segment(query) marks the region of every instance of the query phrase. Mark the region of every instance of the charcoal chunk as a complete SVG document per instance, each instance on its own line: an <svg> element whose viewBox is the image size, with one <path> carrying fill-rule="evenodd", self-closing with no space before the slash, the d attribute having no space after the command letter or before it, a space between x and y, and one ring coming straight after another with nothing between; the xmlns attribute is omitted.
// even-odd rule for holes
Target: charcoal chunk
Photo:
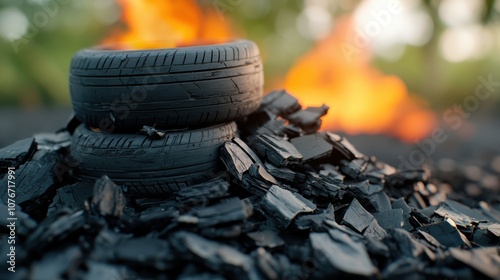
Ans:
<svg viewBox="0 0 500 280"><path fill-rule="evenodd" d="M389 248L383 241L368 237L365 234L365 239L364 241L367 251L370 256L374 256L377 258L388 259L391 255L391 253Z"/></svg>
<svg viewBox="0 0 500 280"><path fill-rule="evenodd" d="M108 262L115 261L116 257L115 251L118 246L126 240L133 238L132 234L125 234L117 232L114 230L106 227L99 229L94 240L94 244L93 249L90 253L90 259L97 261L106 261Z"/></svg>
<svg viewBox="0 0 500 280"><path fill-rule="evenodd" d="M226 278L216 272L210 272L205 269L200 267L195 264L189 263L191 264L186 265L184 269L181 274L175 279L179 280L226 280Z"/></svg>
<svg viewBox="0 0 500 280"><path fill-rule="evenodd" d="M330 164L323 164L321 165L320 166L320 175L325 176L326 176L326 178L333 183L337 183L338 184L342 183L344 179L344 175L341 174L336 167Z"/></svg>
<svg viewBox="0 0 500 280"><path fill-rule="evenodd" d="M297 149L288 141L272 135L260 135L255 138L254 143L254 147L257 153L263 157L267 158L270 162L277 166L286 166L290 164L296 164L300 163L303 157Z"/></svg>
<svg viewBox="0 0 500 280"><path fill-rule="evenodd" d="M279 184L277 180L270 174L268 173L264 167L260 164L255 163L251 166L248 171L251 176L261 181L263 181L269 184L273 184L277 185Z"/></svg>
<svg viewBox="0 0 500 280"><path fill-rule="evenodd" d="M433 246L435 248L439 248L443 247L434 237L426 232L419 230L417 230L418 234L429 244Z"/></svg>
<svg viewBox="0 0 500 280"><path fill-rule="evenodd" d="M267 192L271 186L270 184L257 178L253 176L248 173L243 174L243 178L241 186L247 191L251 194L260 197L264 196Z"/></svg>
<svg viewBox="0 0 500 280"><path fill-rule="evenodd" d="M211 199L220 198L228 195L229 186L229 182L222 177L217 177L207 182L195 185L193 185L188 188L181 188L177 193L177 199L182 202L185 203L197 205L205 203Z"/></svg>
<svg viewBox="0 0 500 280"><path fill-rule="evenodd" d="M359 203L357 199L354 199L349 206L342 219L343 223L349 226L354 229L359 233L362 233L370 224L374 218L369 212L365 210L361 204Z"/></svg>
<svg viewBox="0 0 500 280"><path fill-rule="evenodd" d="M305 162L322 158L327 157L330 155L333 148L321 135L317 134L313 134L295 138L291 139L290 141L297 149L303 156L302 161Z"/></svg>
<svg viewBox="0 0 500 280"><path fill-rule="evenodd" d="M414 280L425 279L422 276L422 271L424 268L424 263L419 260L411 258L402 258L398 259L387 266L382 273L382 279L399 279Z"/></svg>
<svg viewBox="0 0 500 280"><path fill-rule="evenodd" d="M428 205L427 203L420 193L416 192L414 192L407 197L408 204L412 207L418 209L423 209L427 207Z"/></svg>
<svg viewBox="0 0 500 280"><path fill-rule="evenodd" d="M297 177L297 173L286 167L277 167L270 163L265 162L264 166L268 173L277 178L284 181L290 182L294 182L298 179Z"/></svg>
<svg viewBox="0 0 500 280"><path fill-rule="evenodd" d="M83 254L80 249L76 246L72 246L62 251L55 251L51 252L46 255L40 261L33 263L31 273L33 279L63 279L64 275L71 277L71 274L74 274L78 266L82 262Z"/></svg>
<svg viewBox="0 0 500 280"><path fill-rule="evenodd" d="M118 266L112 265L91 261L85 263L88 268L88 272L83 279L87 280L102 279L124 280L130 278L131 274L127 269L122 266Z"/></svg>
<svg viewBox="0 0 500 280"><path fill-rule="evenodd" d="M266 277L268 279L280 279L280 274L281 276L284 270L279 261L273 258L271 254L263 248L258 248L254 253L256 261L257 266L260 270Z"/></svg>
<svg viewBox="0 0 500 280"><path fill-rule="evenodd" d="M500 206L498 210L494 208L489 204L484 201L480 201L482 202L479 202L479 207L481 211L485 216L489 217L489 220L494 221L492 222L500 223ZM499 156L499 160L500 162L500 158Z"/></svg>
<svg viewBox="0 0 500 280"><path fill-rule="evenodd" d="M286 121L283 119L274 119L267 122L258 128L255 133L257 135L265 134L270 135L274 135L280 137L284 137L286 133Z"/></svg>
<svg viewBox="0 0 500 280"><path fill-rule="evenodd" d="M297 228L303 230L308 229L312 229L318 231L323 228L323 225L326 220L335 221L335 217L333 205L329 204L327 208L322 213L309 215L303 215L295 219L295 224Z"/></svg>
<svg viewBox="0 0 500 280"><path fill-rule="evenodd" d="M429 178L429 174L427 170L421 169L415 170L400 170L397 172L386 177L386 181L387 185L395 188L399 187L403 187L407 185L413 186L414 183L421 182L426 183Z"/></svg>
<svg viewBox="0 0 500 280"><path fill-rule="evenodd" d="M429 249L422 244L418 242L412 237L410 233L402 229L395 228L389 231L389 235L390 234L395 244L394 244L398 251L401 257L417 258L427 253L432 254Z"/></svg>
<svg viewBox="0 0 500 280"><path fill-rule="evenodd" d="M114 183L109 177L103 176L95 182L91 203L91 207L96 210L96 212L104 216L113 216L118 218L123 215L123 211L127 203L123 192L121 188Z"/></svg>
<svg viewBox="0 0 500 280"><path fill-rule="evenodd" d="M332 145L333 151L332 149L331 159L333 164L339 164L342 160L351 161L355 159L363 158L363 154L358 151L354 147L347 139L336 134L330 132L326 132L322 134L325 139Z"/></svg>
<svg viewBox="0 0 500 280"><path fill-rule="evenodd" d="M463 245L471 246L471 245L467 238L461 233L458 230L455 223L450 219L445 219L445 221L440 222L428 225L419 229L428 233L438 240L442 245L449 247L459 247Z"/></svg>
<svg viewBox="0 0 500 280"><path fill-rule="evenodd" d="M369 195L367 198L369 203L372 205L376 212L380 212L387 211L391 210L391 204L389 196L384 192L382 191Z"/></svg>
<svg viewBox="0 0 500 280"><path fill-rule="evenodd" d="M481 211L467 207L467 206L451 200L447 200L442 202L434 212L436 214L442 217L446 217L452 219L458 226L467 227L471 226L473 223L477 223L481 221L488 221L488 217L484 215Z"/></svg>
<svg viewBox="0 0 500 280"><path fill-rule="evenodd" d="M351 161L344 161L346 160L341 161L340 169L342 173L354 179L359 178L366 168L368 164L365 159L355 159Z"/></svg>
<svg viewBox="0 0 500 280"><path fill-rule="evenodd" d="M376 212L381 212L390 210L392 208L389 197L384 193L382 185L370 184L369 180L365 180L357 183L349 184L348 189L353 196L364 203L367 202L374 208Z"/></svg>
<svg viewBox="0 0 500 280"><path fill-rule="evenodd" d="M294 97L284 90L280 90L278 91L274 91L265 96L262 101L261 105L261 109L267 110L271 112L276 115L285 116L297 111L300 110L301 106L298 102L298 100Z"/></svg>
<svg viewBox="0 0 500 280"><path fill-rule="evenodd" d="M155 206L148 208L144 210L138 214L137 221L133 224L140 229L144 228L149 230L158 229L163 229L169 226L173 226L172 220L176 219L179 215L179 210L175 207L167 203L167 204Z"/></svg>
<svg viewBox="0 0 500 280"><path fill-rule="evenodd" d="M498 260L500 255L497 248L480 248L468 250L459 249L455 248L450 248L449 252L453 258L460 262L473 268L478 271L482 274L492 279L498 279L500 274L500 267L498 264Z"/></svg>
<svg viewBox="0 0 500 280"><path fill-rule="evenodd" d="M495 246L499 245L499 238L492 234L484 227L478 227L474 229L472 237L472 241L476 244L486 247Z"/></svg>
<svg viewBox="0 0 500 280"><path fill-rule="evenodd" d="M218 271L224 275L240 279L259 279L257 269L255 263L252 258L232 247L227 245L206 239L193 233L185 232L176 232L171 238L171 242L175 249L180 253L179 257L184 258L188 258L188 260L194 260L214 271Z"/></svg>
<svg viewBox="0 0 500 280"><path fill-rule="evenodd" d="M6 172L8 167L14 167L16 168L23 164L30 159L37 149L37 145L34 138L29 138L20 140L4 148L0 149L0 173Z"/></svg>
<svg viewBox="0 0 500 280"><path fill-rule="evenodd" d="M212 206L194 209L187 214L181 215L178 219L178 221L184 223L195 224L201 227L207 227L237 221L241 221L251 216L252 212L252 205L247 202L247 201L236 198L231 198Z"/></svg>
<svg viewBox="0 0 500 280"><path fill-rule="evenodd" d="M268 191L261 201L261 204L265 210L266 209L268 214L273 216L279 221L282 226L287 227L296 216L300 213L308 213L312 212L317 208L314 204L303 197L299 194L291 192L277 186L272 186Z"/></svg>
<svg viewBox="0 0 500 280"><path fill-rule="evenodd" d="M304 134L304 131L299 127L295 125L291 124L288 124L284 126L283 131L289 138L293 138L298 137Z"/></svg>
<svg viewBox="0 0 500 280"><path fill-rule="evenodd" d="M165 270L173 268L175 265L176 256L168 241L146 237L138 238L128 239L121 242L113 250L113 254L117 262L118 261L128 263L134 265L151 267L160 270Z"/></svg>
<svg viewBox="0 0 500 280"><path fill-rule="evenodd" d="M280 237L276 231L266 230L263 231L251 232L246 235L253 240L255 242L256 246L262 247L266 247L271 249L283 246L285 244L284 240Z"/></svg>
<svg viewBox="0 0 500 280"><path fill-rule="evenodd" d="M44 250L57 242L61 242L67 238L72 234L81 230L85 223L85 215L83 210L72 212L64 209L56 213L44 220L28 238L26 241L26 248L29 250L35 250L42 253Z"/></svg>
<svg viewBox="0 0 500 280"><path fill-rule="evenodd" d="M226 142L221 149L221 159L227 170L232 176L241 180L243 179L243 175L250 167L254 162L250 156L238 145L232 142Z"/></svg>
<svg viewBox="0 0 500 280"><path fill-rule="evenodd" d="M233 139L232 142L238 145L252 160L255 163L263 164L262 162L255 152L243 141L239 138L237 137Z"/></svg>
<svg viewBox="0 0 500 280"><path fill-rule="evenodd" d="M486 226L488 230L488 232L489 232L497 237L500 237L500 225L499 223L495 223L493 224L489 224Z"/></svg>
<svg viewBox="0 0 500 280"><path fill-rule="evenodd" d="M411 213L411 209L405 201L404 198L397 198L392 204L392 208L395 209L400 209L404 212L403 213L408 215Z"/></svg>
<svg viewBox="0 0 500 280"><path fill-rule="evenodd" d="M14 181L16 184L16 203L21 206L24 211L28 213L32 212L34 210L42 208L48 204L52 194L57 187L53 174L53 167L56 161L57 156L53 153L46 153L38 159L33 161L30 161L20 166L16 171L16 177ZM2 187L0 190L0 196L2 201L7 201L8 195L7 187ZM2 186L7 186L9 180L6 174L1 181Z"/></svg>
<svg viewBox="0 0 500 280"><path fill-rule="evenodd" d="M260 197L264 195L273 184L279 184L277 180L271 175L259 164L252 164L248 170L243 176L242 182L241 186L242 186L249 192Z"/></svg>
<svg viewBox="0 0 500 280"><path fill-rule="evenodd" d="M225 224L221 226L218 225L213 227L205 227L200 229L199 231L200 235L204 236L205 237L214 239L223 238L229 239L233 238L237 238L241 236L244 231L244 225L243 223L237 224L239 223L232 223L227 225Z"/></svg>
<svg viewBox="0 0 500 280"><path fill-rule="evenodd" d="M304 109L291 114L285 117L291 123L303 129L304 132L309 133L313 133L317 131L320 127L322 122L320 118L328 113L329 107L325 105L320 106L322 107L308 107Z"/></svg>
<svg viewBox="0 0 500 280"><path fill-rule="evenodd" d="M403 198L399 198L394 201L393 200L392 207L394 209L401 209L403 212L404 223L403 227L404 229L409 231L413 229L412 225L411 225L409 220L410 220L412 210L411 209L408 205Z"/></svg>
<svg viewBox="0 0 500 280"><path fill-rule="evenodd" d="M327 233L310 233L310 241L313 249L322 255L326 260L326 264L342 272L352 275L363 276L367 277L375 274L377 270L372 263L363 244L353 240L346 234L336 230L331 230ZM330 269L325 269L321 271L330 274L334 271Z"/></svg>
<svg viewBox="0 0 500 280"><path fill-rule="evenodd" d="M337 178L332 178L327 175L323 175L311 172L308 173L307 182L311 189L311 195L319 197L325 197L330 198L337 197L342 198L343 194L343 190L338 182Z"/></svg>
<svg viewBox="0 0 500 280"><path fill-rule="evenodd" d="M380 240L386 237L387 236L387 232L381 227L377 221L378 220L373 219L365 230L363 234L364 236L378 240Z"/></svg>
<svg viewBox="0 0 500 280"><path fill-rule="evenodd" d="M393 209L381 212L375 213L373 214L376 219L382 228L387 229L398 228L402 228L404 225L403 209Z"/></svg>
<svg viewBox="0 0 500 280"><path fill-rule="evenodd" d="M64 208L69 208L73 210L79 210L84 209L84 204L88 199L92 197L93 191L93 186L91 183L83 182L77 182L77 183L70 185L65 186L58 189L52 203L49 207L48 212L48 216Z"/></svg>

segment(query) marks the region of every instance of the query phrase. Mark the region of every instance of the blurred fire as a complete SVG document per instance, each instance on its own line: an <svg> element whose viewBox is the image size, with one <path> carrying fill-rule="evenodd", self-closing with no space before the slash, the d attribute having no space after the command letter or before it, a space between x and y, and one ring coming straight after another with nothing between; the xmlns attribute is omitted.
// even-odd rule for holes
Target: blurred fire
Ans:
<svg viewBox="0 0 500 280"><path fill-rule="evenodd" d="M404 83L396 76L384 75L369 65L369 48L358 50L347 58L340 48L354 34L352 23L348 18L337 21L337 27L331 35L317 44L312 50L301 58L289 72L285 80L285 88L298 97L301 103L306 106L326 104L331 108L328 115L323 119L323 129L338 130L353 134L358 133L383 133L395 136L406 141L412 141L423 138L429 134L435 123L435 116L423 106L422 101L409 94ZM123 10L122 19L126 29L115 30L102 43L116 45L120 48L135 49L162 48L224 42L234 38L230 23L222 20L214 9L208 6L200 7L196 0L118 0Z"/></svg>
<svg viewBox="0 0 500 280"><path fill-rule="evenodd" d="M352 22L348 17L337 21L337 26L329 36L321 41L307 53L301 57L287 74L284 85L286 89L298 98L301 103L306 106L316 106L324 103L331 107L327 116L323 118L322 129L344 131L351 134L365 133L372 134L378 134L382 133L392 135L409 142L426 137L435 126L436 119L433 113L426 109L422 101L410 95L403 81L397 77L383 74L369 64L370 53L368 48L354 49L353 45L348 45L354 35Z"/></svg>
<svg viewBox="0 0 500 280"><path fill-rule="evenodd" d="M117 45L121 48L134 49L168 48L173 47L206 44L211 44L227 42L233 37L232 31L227 21L222 21L216 11L210 7L202 8L198 5L196 0L117 0L122 9L122 21L125 25L125 30L121 29L114 30L108 37L104 39L103 43Z"/></svg>

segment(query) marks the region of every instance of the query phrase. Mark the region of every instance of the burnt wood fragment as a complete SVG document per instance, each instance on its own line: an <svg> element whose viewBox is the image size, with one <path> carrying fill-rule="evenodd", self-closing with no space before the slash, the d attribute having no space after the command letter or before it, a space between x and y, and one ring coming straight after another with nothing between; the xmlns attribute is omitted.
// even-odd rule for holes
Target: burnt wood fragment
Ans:
<svg viewBox="0 0 500 280"><path fill-rule="evenodd" d="M483 275L492 279L497 279L500 274L500 266L498 266L498 259L500 255L497 248L479 248L468 250L463 250L455 248L450 248L449 252L454 259L460 262L473 268L479 272Z"/></svg>
<svg viewBox="0 0 500 280"><path fill-rule="evenodd" d="M253 145L256 151L260 156L264 157L272 163L277 166L286 166L292 164L299 164L303 157L300 153L291 143L286 140L273 135L260 135L255 138Z"/></svg>
<svg viewBox="0 0 500 280"><path fill-rule="evenodd" d="M381 226L385 229L402 228L404 225L404 221L403 210L401 209L393 209L385 211L376 213L373 214Z"/></svg>
<svg viewBox="0 0 500 280"><path fill-rule="evenodd" d="M313 134L295 138L291 139L290 141L297 149L303 156L302 161L306 162L327 157L330 156L331 152L333 148L325 139L318 134Z"/></svg>
<svg viewBox="0 0 500 280"><path fill-rule="evenodd" d="M232 222L243 221L252 215L253 207L247 201L236 198L231 198L211 206L196 208L186 214L179 216L177 220L181 223L194 224L200 227L208 227Z"/></svg>
<svg viewBox="0 0 500 280"><path fill-rule="evenodd" d="M311 213L316 209L316 205L306 199L299 194L291 192L277 186L272 186L265 195L262 199L260 203L267 213L275 218L283 227L287 227L292 221L299 213Z"/></svg>
<svg viewBox="0 0 500 280"><path fill-rule="evenodd" d="M37 216L44 215L46 210L58 185L54 177L54 168L57 158L56 152L41 153L40 159L29 161L19 167L16 171L15 185L16 197L15 201L26 213ZM8 197L8 187L2 187L0 190L0 197L2 201L7 201ZM0 182L3 186L7 186L9 180L7 173ZM37 214L33 214L32 212L37 212Z"/></svg>
<svg viewBox="0 0 500 280"><path fill-rule="evenodd" d="M231 142L227 142L221 149L221 158L228 172L234 177L240 180L242 180L244 173L248 171L250 167L254 162L251 157L247 155L241 147L236 144Z"/></svg>
<svg viewBox="0 0 500 280"><path fill-rule="evenodd" d="M57 190L52 202L49 207L48 212L49 216L54 213L64 208L69 208L73 210L79 210L84 209L85 202L92 197L93 191L93 184L86 182L76 182L76 183L69 185L64 186L58 189Z"/></svg>
<svg viewBox="0 0 500 280"><path fill-rule="evenodd" d="M357 199L354 199L349 206L342 219L343 223L349 226L354 229L359 233L362 233L370 224L374 219L373 215L366 211L363 207L358 201Z"/></svg>
<svg viewBox="0 0 500 280"><path fill-rule="evenodd" d="M26 248L30 251L42 252L47 248L57 243L63 242L73 234L81 232L82 229L85 224L85 214L83 210L72 212L69 210L63 209L45 219L26 240Z"/></svg>
<svg viewBox="0 0 500 280"><path fill-rule="evenodd" d="M8 167L12 167L17 168L31 158L31 157L35 152L37 148L37 145L34 138L28 138L26 139L20 140L4 148L0 149L0 174L6 172Z"/></svg>
<svg viewBox="0 0 500 280"><path fill-rule="evenodd" d="M310 239L311 245L314 251L318 253L313 255L319 255L320 260L319 261L328 267L329 266L335 269L323 269L318 273L327 274L322 277L336 275L335 271L339 271L348 275L369 277L377 273L377 269L373 264L370 259L363 244L353 240L346 234L336 230L331 230L327 233L310 233ZM341 258L337 257L342 254Z"/></svg>
<svg viewBox="0 0 500 280"><path fill-rule="evenodd" d="M212 270L221 273L226 276L241 279L259 279L258 272L255 262L251 257L230 246L221 243L206 239L196 234L188 232L177 232L169 239L174 248L180 253L179 258L193 260L206 267Z"/></svg>
<svg viewBox="0 0 500 280"><path fill-rule="evenodd" d="M188 188L183 188L177 192L177 198L180 202L192 205L198 205L207 203L211 199L221 198L227 196L230 184L225 178L221 176L213 179L204 183L193 185Z"/></svg>
<svg viewBox="0 0 500 280"><path fill-rule="evenodd" d="M471 246L469 241L457 228L455 223L450 219L443 220L444 221L428 225L419 229L426 232L431 235L443 245L449 247Z"/></svg>
<svg viewBox="0 0 500 280"><path fill-rule="evenodd" d="M297 173L286 167L277 167L270 163L265 162L264 166L268 173L277 178L284 181L289 182L295 182L300 179L296 178L298 177Z"/></svg>
<svg viewBox="0 0 500 280"><path fill-rule="evenodd" d="M98 213L103 216L113 216L119 218L123 215L123 211L127 203L126 199L121 187L116 185L109 177L103 176L95 182L91 204L91 208L95 210Z"/></svg>
<svg viewBox="0 0 500 280"><path fill-rule="evenodd" d="M321 117L327 114L329 107L325 105L320 106L322 107L307 107L306 109L300 110L289 115L285 117L289 122L299 127L306 133L313 133L317 131L321 125L322 121L321 122Z"/></svg>
<svg viewBox="0 0 500 280"><path fill-rule="evenodd" d="M355 159L363 158L363 154L358 151L354 147L347 139L336 134L329 132L322 132L323 137L331 144L333 148L330 159L332 164L338 165L342 160L351 161Z"/></svg>
<svg viewBox="0 0 500 280"><path fill-rule="evenodd" d="M301 106L298 102L298 100L290 94L284 90L274 91L268 94L264 97L262 101L260 110L267 110L271 112L276 115L285 116L300 110Z"/></svg>
<svg viewBox="0 0 500 280"><path fill-rule="evenodd" d="M254 241L256 246L261 247L266 247L272 249L274 248L283 246L285 244L284 240L280 237L276 231L266 230L262 231L259 231L247 233L247 236Z"/></svg>

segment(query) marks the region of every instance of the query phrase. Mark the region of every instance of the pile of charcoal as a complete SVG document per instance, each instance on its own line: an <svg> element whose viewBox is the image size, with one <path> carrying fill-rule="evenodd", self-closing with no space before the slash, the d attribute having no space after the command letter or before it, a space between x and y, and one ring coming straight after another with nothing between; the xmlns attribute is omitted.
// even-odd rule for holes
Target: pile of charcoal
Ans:
<svg viewBox="0 0 500 280"><path fill-rule="evenodd" d="M54 133L37 135L0 150L1 173L5 174L1 184L0 220L6 224L0 228L0 261L5 264L12 260L11 246L15 246L15 274L3 269L1 279L303 279L362 278L403 279L500 279L500 204L497 193L486 201L475 201L441 188L440 178L433 178L428 170L399 170L357 151L344 137L328 132L318 132L322 117L329 111L327 106L302 108L295 98L284 91L276 91L266 96L257 112L238 121L238 135L220 146L220 173L216 172L204 183L183 187L171 194L163 196L134 196L104 175L92 183L75 179L78 163L71 156L70 146L78 121L72 119L66 128ZM9 199L9 181L15 176L15 206ZM16 216L14 238L9 227L9 216Z"/></svg>

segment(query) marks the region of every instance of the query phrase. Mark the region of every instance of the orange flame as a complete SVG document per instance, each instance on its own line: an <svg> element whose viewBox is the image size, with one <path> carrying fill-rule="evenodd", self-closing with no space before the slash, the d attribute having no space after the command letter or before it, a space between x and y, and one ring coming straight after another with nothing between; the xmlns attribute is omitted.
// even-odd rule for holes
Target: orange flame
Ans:
<svg viewBox="0 0 500 280"><path fill-rule="evenodd" d="M410 95L403 81L399 77L382 74L369 64L369 49L347 49L354 46L348 44L354 33L352 23L349 19L341 19L332 34L318 43L314 48L297 61L285 78L285 88L297 97L303 106L312 106L326 104L331 107L328 115L324 117L322 129L345 131L350 134L366 133L371 134L383 133L395 136L406 141L413 141L426 137L434 127L436 120L434 114L424 108L423 104L415 97ZM342 50L341 46L348 47Z"/></svg>
<svg viewBox="0 0 500 280"><path fill-rule="evenodd" d="M103 43L118 45L122 48L135 49L167 48L172 47L205 44L211 44L227 42L234 36L229 24L225 21L222 21L218 14L214 9L206 8L202 9L195 0L117 0L122 8L122 21L125 25L126 29L115 30L110 36L104 39Z"/></svg>

